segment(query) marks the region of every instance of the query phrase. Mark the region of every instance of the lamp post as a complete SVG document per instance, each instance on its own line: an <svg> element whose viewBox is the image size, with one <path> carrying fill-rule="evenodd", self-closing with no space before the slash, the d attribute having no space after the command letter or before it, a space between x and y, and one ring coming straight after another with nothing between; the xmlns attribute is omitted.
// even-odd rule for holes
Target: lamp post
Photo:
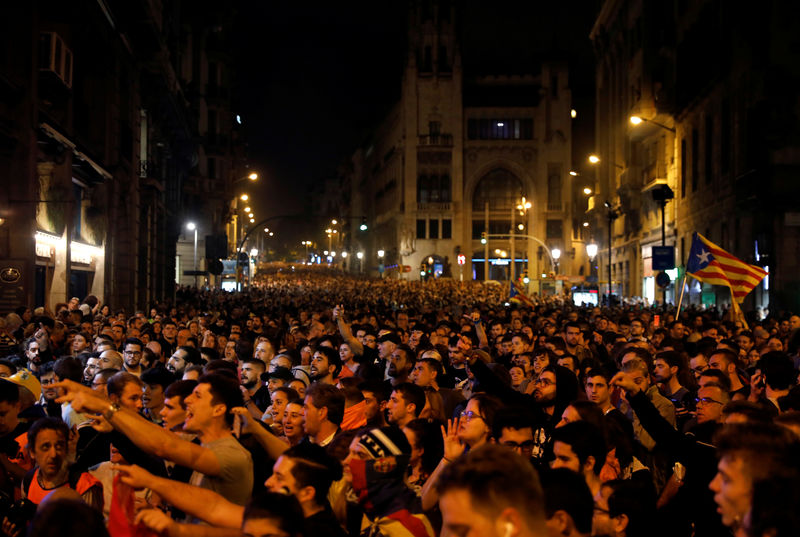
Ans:
<svg viewBox="0 0 800 537"><path fill-rule="evenodd" d="M358 251L356 255L359 260L359 274L363 273L363 260L364 254L362 251Z"/></svg>
<svg viewBox="0 0 800 537"><path fill-rule="evenodd" d="M608 306L611 307L612 283L612 278L611 274L612 266L612 233L613 223L619 216L619 209L612 206L610 202L606 201L604 205L607 211L608 229Z"/></svg>
<svg viewBox="0 0 800 537"><path fill-rule="evenodd" d="M197 262L197 251L198 233L196 224L193 222L189 222L186 226L188 230L194 232L194 253L193 257L194 275L194 285L197 289L197 269L198 271Z"/></svg>

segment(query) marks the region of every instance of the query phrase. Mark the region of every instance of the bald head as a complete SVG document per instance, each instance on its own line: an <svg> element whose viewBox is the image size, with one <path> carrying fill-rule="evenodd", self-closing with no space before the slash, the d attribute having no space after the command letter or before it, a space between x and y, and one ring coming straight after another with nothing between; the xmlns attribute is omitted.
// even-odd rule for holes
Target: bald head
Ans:
<svg viewBox="0 0 800 537"><path fill-rule="evenodd" d="M98 370L109 369L123 369L123 357L118 351L112 350L106 350L101 353L97 364Z"/></svg>

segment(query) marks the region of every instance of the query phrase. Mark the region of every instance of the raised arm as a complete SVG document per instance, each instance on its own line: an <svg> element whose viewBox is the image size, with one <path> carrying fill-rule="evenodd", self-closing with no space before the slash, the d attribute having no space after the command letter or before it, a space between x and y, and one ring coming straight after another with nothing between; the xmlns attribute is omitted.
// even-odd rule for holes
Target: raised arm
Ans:
<svg viewBox="0 0 800 537"><path fill-rule="evenodd" d="M69 380L65 380L53 385L63 390L62 396L58 398L59 403L70 402L75 410L100 415L116 429L130 439L134 444L147 453L163 458L210 476L220 475L221 469L219 461L211 450L183 439L144 418L131 410L114 405L108 400L89 388Z"/></svg>
<svg viewBox="0 0 800 537"><path fill-rule="evenodd" d="M154 491L168 503L189 515L213 525L228 528L240 528L244 512L244 507L228 501L220 495L210 490L180 482L156 476L135 465L115 465L114 469L118 471L122 482L138 489L143 488L148 488Z"/></svg>
<svg viewBox="0 0 800 537"><path fill-rule="evenodd" d="M337 323L338 328L343 339L348 344L355 355L363 355L364 347L352 333L351 327L346 322L344 319L344 312L342 306L336 306L333 310L333 316Z"/></svg>
<svg viewBox="0 0 800 537"><path fill-rule="evenodd" d="M231 411L242 424L241 432L251 434L264 449L271 458L276 460L284 452L289 449L290 445L265 428L258 420L254 419L246 409L242 407L234 407Z"/></svg>

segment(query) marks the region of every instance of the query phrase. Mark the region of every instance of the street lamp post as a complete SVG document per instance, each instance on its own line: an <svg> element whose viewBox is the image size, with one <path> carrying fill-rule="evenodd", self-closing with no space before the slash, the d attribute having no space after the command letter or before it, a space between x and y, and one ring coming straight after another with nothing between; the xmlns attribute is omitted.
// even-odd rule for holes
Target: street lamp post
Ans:
<svg viewBox="0 0 800 537"><path fill-rule="evenodd" d="M611 274L612 268L612 234L613 222L619 217L619 210L611 205L607 200L604 205L607 211L608 229L608 302L608 306L611 307L612 285L612 278Z"/></svg>
<svg viewBox="0 0 800 537"><path fill-rule="evenodd" d="M198 234L197 225L193 222L189 222L186 227L190 231L194 231L194 249L193 262L194 270L194 285L197 289L197 273L198 269L197 264L197 252Z"/></svg>

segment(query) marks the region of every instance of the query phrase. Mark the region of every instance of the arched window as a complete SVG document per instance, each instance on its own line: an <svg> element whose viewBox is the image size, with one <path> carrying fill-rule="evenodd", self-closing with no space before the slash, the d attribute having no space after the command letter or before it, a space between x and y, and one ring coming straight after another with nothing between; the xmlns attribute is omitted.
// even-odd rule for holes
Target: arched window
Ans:
<svg viewBox="0 0 800 537"><path fill-rule="evenodd" d="M495 211L510 210L523 195L523 186L521 180L510 172L504 169L495 169L484 176L479 182L475 189L473 197L473 211L483 211L487 201L491 211Z"/></svg>

